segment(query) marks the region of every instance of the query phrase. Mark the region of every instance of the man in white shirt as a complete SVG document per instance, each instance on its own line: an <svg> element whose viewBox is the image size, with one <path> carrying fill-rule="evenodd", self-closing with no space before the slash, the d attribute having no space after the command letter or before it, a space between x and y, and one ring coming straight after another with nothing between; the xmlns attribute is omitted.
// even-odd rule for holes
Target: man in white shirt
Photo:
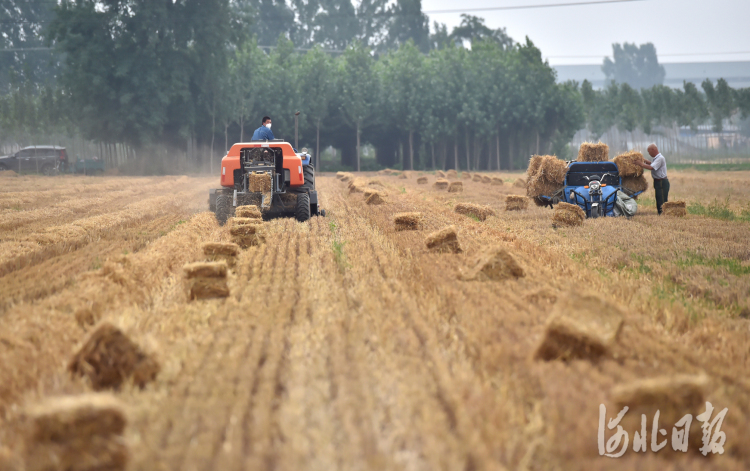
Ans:
<svg viewBox="0 0 750 471"><path fill-rule="evenodd" d="M645 169L651 170L654 186L657 210L660 216L662 213L662 207L663 203L668 202L668 196L670 185L667 175L667 167L665 158L660 154L656 144L650 144L647 150L653 161L645 160L640 165Z"/></svg>

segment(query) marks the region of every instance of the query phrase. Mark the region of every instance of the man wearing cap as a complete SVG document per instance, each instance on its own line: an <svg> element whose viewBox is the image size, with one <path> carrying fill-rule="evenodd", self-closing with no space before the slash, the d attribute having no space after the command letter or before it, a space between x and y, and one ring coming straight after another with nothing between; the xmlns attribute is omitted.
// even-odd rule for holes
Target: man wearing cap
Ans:
<svg viewBox="0 0 750 471"><path fill-rule="evenodd" d="M663 203L668 202L668 196L670 188L670 184L667 175L667 168L666 161L655 144L650 144L647 150L649 155L652 157L652 161L646 160L639 164L645 169L651 170L655 195L657 210L660 216L662 213L662 207Z"/></svg>

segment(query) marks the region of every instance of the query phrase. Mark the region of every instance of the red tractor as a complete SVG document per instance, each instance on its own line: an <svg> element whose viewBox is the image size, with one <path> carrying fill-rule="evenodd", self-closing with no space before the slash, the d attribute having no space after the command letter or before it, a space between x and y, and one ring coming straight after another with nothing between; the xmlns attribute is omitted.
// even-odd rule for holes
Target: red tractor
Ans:
<svg viewBox="0 0 750 471"><path fill-rule="evenodd" d="M220 181L222 188L209 190L209 206L222 226L229 217L233 217L235 207L245 205L257 205L265 217L284 216L294 215L299 222L307 221L312 215L325 216L325 211L319 208L318 195L315 186L314 168L310 163L310 156L304 148L302 153L295 152L291 144L282 140L236 143L222 160Z"/></svg>

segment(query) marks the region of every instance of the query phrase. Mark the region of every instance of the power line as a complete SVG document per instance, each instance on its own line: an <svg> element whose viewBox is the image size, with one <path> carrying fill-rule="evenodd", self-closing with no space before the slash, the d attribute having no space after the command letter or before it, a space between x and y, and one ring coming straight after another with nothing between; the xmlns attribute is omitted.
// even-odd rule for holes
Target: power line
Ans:
<svg viewBox="0 0 750 471"><path fill-rule="evenodd" d="M559 7L580 6L604 4L623 3L646 1L647 0L595 0L593 1L544 4L507 6L495 7L472 8L424 11L424 14L464 13L491 11L510 10L533 9Z"/></svg>

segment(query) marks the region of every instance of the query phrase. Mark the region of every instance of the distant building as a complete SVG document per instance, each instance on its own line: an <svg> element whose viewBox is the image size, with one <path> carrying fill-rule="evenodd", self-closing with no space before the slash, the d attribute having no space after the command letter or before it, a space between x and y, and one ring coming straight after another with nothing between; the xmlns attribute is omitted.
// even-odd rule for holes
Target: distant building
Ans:
<svg viewBox="0 0 750 471"><path fill-rule="evenodd" d="M750 87L750 60L740 62L717 62L695 63L667 63L663 64L666 74L664 85L681 89L684 81L695 83L698 87L706 79L710 79L714 82L720 78L724 78L732 88L739 88ZM574 80L580 83L585 79L589 80L595 89L602 89L608 84L600 64L596 65L561 65L553 66L558 75L558 82L563 82L569 80Z"/></svg>

